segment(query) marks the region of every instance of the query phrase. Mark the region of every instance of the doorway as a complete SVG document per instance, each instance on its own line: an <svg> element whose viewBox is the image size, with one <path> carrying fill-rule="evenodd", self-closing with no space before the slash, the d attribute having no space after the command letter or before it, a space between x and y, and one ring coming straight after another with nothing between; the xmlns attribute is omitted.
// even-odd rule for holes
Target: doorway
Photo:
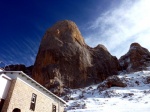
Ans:
<svg viewBox="0 0 150 112"><path fill-rule="evenodd" d="M4 99L0 99L0 112L1 112L1 111L3 107L5 99L4 101Z"/></svg>
<svg viewBox="0 0 150 112"><path fill-rule="evenodd" d="M11 112L21 112L21 110L17 108L16 108Z"/></svg>

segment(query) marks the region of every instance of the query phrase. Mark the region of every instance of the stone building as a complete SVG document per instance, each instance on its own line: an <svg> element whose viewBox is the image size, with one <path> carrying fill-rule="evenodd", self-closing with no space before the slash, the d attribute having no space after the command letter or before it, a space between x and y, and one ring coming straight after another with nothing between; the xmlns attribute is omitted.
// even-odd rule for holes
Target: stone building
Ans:
<svg viewBox="0 0 150 112"><path fill-rule="evenodd" d="M44 87L28 76L24 73L20 71L5 71L1 69L0 70L0 112L64 112L64 106L66 103L65 101L60 98L49 91Z"/></svg>

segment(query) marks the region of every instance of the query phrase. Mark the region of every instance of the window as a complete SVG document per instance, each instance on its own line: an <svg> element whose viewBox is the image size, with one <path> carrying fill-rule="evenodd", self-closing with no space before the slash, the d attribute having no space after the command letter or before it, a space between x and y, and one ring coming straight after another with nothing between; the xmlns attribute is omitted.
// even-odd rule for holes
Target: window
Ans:
<svg viewBox="0 0 150 112"><path fill-rule="evenodd" d="M34 112L35 108L35 107L37 95L33 93L32 95L30 107L30 110L33 110Z"/></svg>
<svg viewBox="0 0 150 112"><path fill-rule="evenodd" d="M53 103L52 106L52 112L56 112L56 107Z"/></svg>

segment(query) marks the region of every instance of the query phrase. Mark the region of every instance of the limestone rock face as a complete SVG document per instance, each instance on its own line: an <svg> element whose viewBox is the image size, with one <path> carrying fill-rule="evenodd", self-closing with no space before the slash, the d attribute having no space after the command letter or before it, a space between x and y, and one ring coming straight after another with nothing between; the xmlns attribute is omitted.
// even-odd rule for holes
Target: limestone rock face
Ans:
<svg viewBox="0 0 150 112"><path fill-rule="evenodd" d="M89 50L91 54L92 60L92 65L94 65L90 68L89 72L90 78L91 76L95 83L96 83L100 82L104 80L109 76L113 75L117 75L117 73L120 69L120 64L119 66L118 59L114 56L113 56L108 52L107 48L103 45L98 45L97 47L93 48L89 48Z"/></svg>
<svg viewBox="0 0 150 112"><path fill-rule="evenodd" d="M128 72L135 72L141 70L145 70L148 65L149 67L150 63L150 52L145 48L140 45L141 44L136 43L132 43L130 46L130 48L128 52L119 59L120 64L122 67L122 69L127 71Z"/></svg>
<svg viewBox="0 0 150 112"><path fill-rule="evenodd" d="M119 63L116 57L112 56L111 55L103 45L99 45L95 48L91 48L87 46L80 32L75 23L71 21L65 20L66 21L61 21L55 24L54 26L47 30L41 42L32 73L32 77L37 81L48 88L52 88L54 85L54 82L57 82L56 86L57 85L57 89L62 88L60 87L65 86L73 88L83 87L88 85L92 83L97 83L105 79L109 76L112 75L117 74L118 69L120 69Z"/></svg>

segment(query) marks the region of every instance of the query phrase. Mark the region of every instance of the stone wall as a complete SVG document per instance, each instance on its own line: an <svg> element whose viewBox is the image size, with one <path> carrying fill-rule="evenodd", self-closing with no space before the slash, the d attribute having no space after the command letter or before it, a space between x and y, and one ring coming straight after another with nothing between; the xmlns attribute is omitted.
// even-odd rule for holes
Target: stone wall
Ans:
<svg viewBox="0 0 150 112"><path fill-rule="evenodd" d="M12 80L12 82L8 95L6 99L3 107L2 112L11 112L14 110L12 109L18 108L22 111L20 112L32 112L34 111L30 110L30 106L31 102L32 94L33 93L37 95L35 108L34 112L52 112L52 106L53 104L56 105L56 110L57 108L56 112L63 112L64 110L63 104L58 101L58 100L51 96L51 99L48 95L44 94L31 86L31 85L28 84L18 78L14 80ZM58 108L59 107L61 108Z"/></svg>

